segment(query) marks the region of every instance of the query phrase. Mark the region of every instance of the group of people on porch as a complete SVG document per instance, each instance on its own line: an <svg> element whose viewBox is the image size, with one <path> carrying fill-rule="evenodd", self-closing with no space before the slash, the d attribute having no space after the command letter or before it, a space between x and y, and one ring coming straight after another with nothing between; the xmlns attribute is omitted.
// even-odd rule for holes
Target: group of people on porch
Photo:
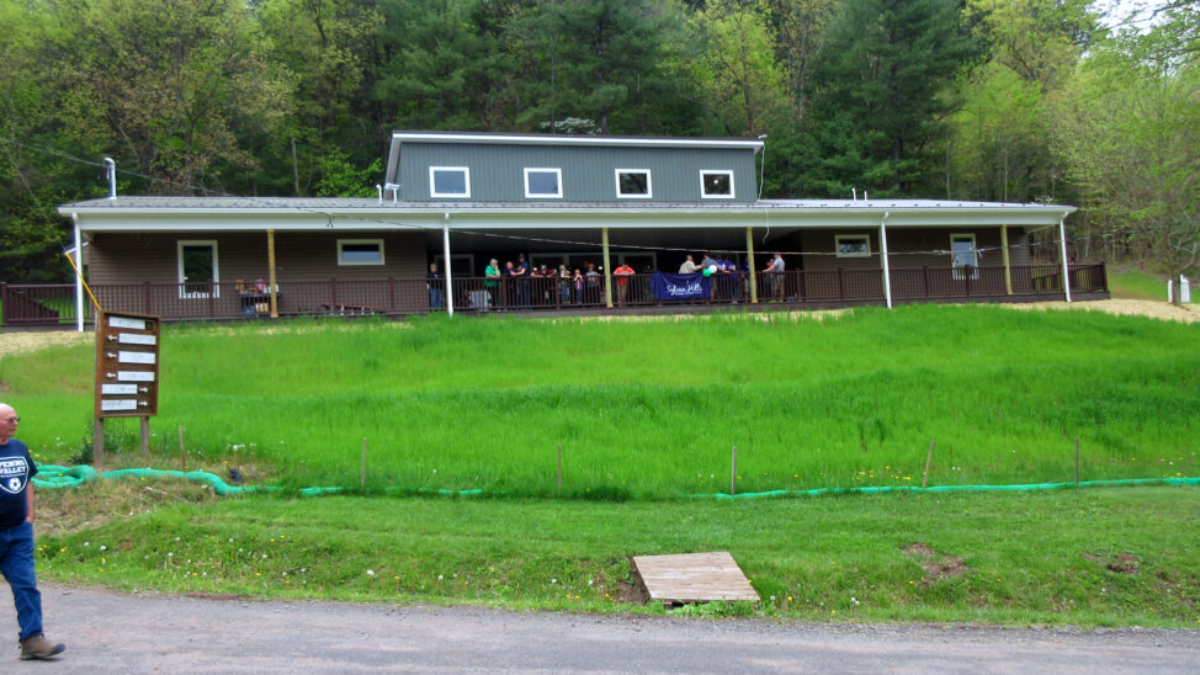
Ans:
<svg viewBox="0 0 1200 675"><path fill-rule="evenodd" d="M519 254L516 261L508 260L502 266L497 258L490 259L484 271L483 293L468 293L470 304L492 308L564 305L596 305L605 303L603 268L588 260L572 271L564 262L556 269L545 264L532 266L524 254ZM750 271L748 260L739 266L730 255L718 256L706 252L698 264L693 255L687 255L679 270L680 275L699 274L713 278L711 299L731 301L736 304L747 292L744 282ZM619 306L646 300L649 293L633 278L639 273L625 261L612 271L614 278L614 302ZM775 253L766 267L760 271L765 275L765 288L773 299L783 299L786 265L781 254ZM427 277L431 309L445 309L445 282L438 263L430 263Z"/></svg>

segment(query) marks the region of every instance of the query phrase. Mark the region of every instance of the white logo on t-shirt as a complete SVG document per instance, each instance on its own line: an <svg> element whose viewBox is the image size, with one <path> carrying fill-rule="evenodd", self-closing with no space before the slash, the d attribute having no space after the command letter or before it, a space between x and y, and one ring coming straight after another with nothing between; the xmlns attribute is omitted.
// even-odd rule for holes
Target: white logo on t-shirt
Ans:
<svg viewBox="0 0 1200 675"><path fill-rule="evenodd" d="M27 461L22 455L15 457L0 457L0 488L11 494L19 494L24 488L28 478L29 468Z"/></svg>

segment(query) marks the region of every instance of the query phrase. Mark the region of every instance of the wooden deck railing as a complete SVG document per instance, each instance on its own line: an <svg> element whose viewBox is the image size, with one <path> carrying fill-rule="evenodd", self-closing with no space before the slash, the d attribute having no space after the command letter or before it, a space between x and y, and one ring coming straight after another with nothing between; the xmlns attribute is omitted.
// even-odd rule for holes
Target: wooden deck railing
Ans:
<svg viewBox="0 0 1200 675"><path fill-rule="evenodd" d="M446 310L446 281L420 278L391 278L374 280L281 281L275 295L280 316L327 315L400 315ZM105 309L157 315L171 321L252 319L270 316L270 293L246 289L243 283L97 285L91 288ZM454 278L451 287L456 312L604 308L607 302L604 276L572 280L538 277L523 279ZM885 298L882 271L840 269L756 275L759 303L822 306L883 303ZM912 302L969 299L1002 299L1008 296L1002 268L892 268L891 289L894 302ZM76 325L75 285L25 285L0 283L0 325L7 327ZM750 279L746 273L715 275L709 298L686 301L662 301L655 298L649 273L613 279L613 301L616 308L663 305L730 305L750 302ZM1058 265L1011 267L1012 298L1063 296L1062 271ZM1106 267L1099 263L1070 265L1070 285L1073 293L1107 292ZM92 321L91 301L84 302L84 322Z"/></svg>

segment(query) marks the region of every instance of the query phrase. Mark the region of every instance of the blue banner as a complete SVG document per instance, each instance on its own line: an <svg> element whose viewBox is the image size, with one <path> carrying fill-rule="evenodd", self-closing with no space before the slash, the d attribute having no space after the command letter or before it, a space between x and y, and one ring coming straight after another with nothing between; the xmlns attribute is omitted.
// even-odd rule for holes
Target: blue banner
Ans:
<svg viewBox="0 0 1200 675"><path fill-rule="evenodd" d="M665 301L680 300L707 299L711 297L712 289L712 280L701 273L687 274L671 274L660 272L654 272L651 277L653 292L656 299Z"/></svg>

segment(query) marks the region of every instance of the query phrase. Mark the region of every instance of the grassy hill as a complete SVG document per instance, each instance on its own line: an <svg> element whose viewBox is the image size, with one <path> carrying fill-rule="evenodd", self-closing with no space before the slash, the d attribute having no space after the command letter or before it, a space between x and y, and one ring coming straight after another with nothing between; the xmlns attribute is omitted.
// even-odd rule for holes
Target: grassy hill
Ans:
<svg viewBox="0 0 1200 675"><path fill-rule="evenodd" d="M542 320L432 317L401 324L372 322L169 328L163 337L161 415L152 421L154 451L173 458L178 452L178 426L184 427L188 452L213 465L253 463L272 467L272 481L285 485L357 485L363 438L369 439L369 488L476 489L525 496L554 494L558 445L564 447L564 493L586 497L655 498L729 491L731 447L738 447L739 492L919 483L930 441L936 442L930 484L1042 482L1074 479L1074 440L1081 439L1084 479L1178 476L1200 474L1194 441L1200 431L1200 355L1194 350L1200 327L1087 312L1015 312L994 306L906 306L893 311L867 308L818 320L807 316L734 314L649 321ZM47 461L62 461L76 454L90 429L92 349L75 345L0 360L0 380L25 419L20 435ZM129 454L136 445L136 422L111 421L108 444Z"/></svg>

